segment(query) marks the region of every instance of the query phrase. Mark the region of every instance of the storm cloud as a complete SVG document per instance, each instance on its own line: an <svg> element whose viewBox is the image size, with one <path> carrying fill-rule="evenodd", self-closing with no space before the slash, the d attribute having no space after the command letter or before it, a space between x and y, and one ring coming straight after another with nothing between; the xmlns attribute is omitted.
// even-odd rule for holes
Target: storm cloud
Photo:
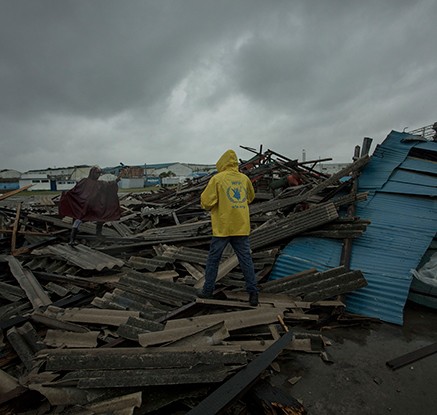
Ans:
<svg viewBox="0 0 437 415"><path fill-rule="evenodd" d="M268 148L292 158L302 158L303 149L308 159L332 157L334 162L351 162L355 145L361 145L363 137L373 137L374 145L383 141L390 131L418 128L436 121L437 61L433 48L437 34L437 3L433 0L312 1L208 0L123 0L0 0L0 169L26 170L82 164L117 165L169 162L214 163L226 149L233 148L242 159L252 155L239 147Z"/></svg>

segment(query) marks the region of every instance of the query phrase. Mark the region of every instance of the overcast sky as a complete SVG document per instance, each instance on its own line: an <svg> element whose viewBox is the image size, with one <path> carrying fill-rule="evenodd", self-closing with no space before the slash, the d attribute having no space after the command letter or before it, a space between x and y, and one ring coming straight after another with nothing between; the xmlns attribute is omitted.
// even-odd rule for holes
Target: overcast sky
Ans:
<svg viewBox="0 0 437 415"><path fill-rule="evenodd" d="M437 57L435 50L437 39L437 2L432 0L143 0L0 0L0 169L26 170L87 164L104 167L128 164L175 162L213 164L227 148L233 148L243 160L253 155L239 146L268 149L301 161L305 149L306 159L332 158L334 162L351 162L355 145L361 145L364 137L373 137L372 151L393 130L414 129L437 122Z"/></svg>

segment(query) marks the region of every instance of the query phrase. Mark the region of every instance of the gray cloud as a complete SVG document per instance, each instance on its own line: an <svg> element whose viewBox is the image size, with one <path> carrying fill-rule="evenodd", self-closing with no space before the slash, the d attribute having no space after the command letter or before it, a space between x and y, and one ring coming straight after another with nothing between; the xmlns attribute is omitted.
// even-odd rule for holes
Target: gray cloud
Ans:
<svg viewBox="0 0 437 415"><path fill-rule="evenodd" d="M432 42L437 36L435 21L437 6L433 0L348 2L333 0L323 2L242 0L234 1L190 0L179 1L51 0L0 0L0 168L28 169L79 164L115 165L121 161L132 164L172 161L212 163L230 146L243 158L251 156L238 145L269 148L292 158L300 158L304 148L308 158L330 157L339 162L351 161L354 147L367 135L379 143L393 129L416 128L436 121L435 107L437 64Z"/></svg>

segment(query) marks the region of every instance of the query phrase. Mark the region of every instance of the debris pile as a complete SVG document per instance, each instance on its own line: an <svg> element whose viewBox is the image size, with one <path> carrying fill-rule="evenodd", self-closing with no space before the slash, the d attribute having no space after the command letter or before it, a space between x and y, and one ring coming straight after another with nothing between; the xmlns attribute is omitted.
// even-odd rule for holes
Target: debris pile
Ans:
<svg viewBox="0 0 437 415"><path fill-rule="evenodd" d="M199 299L196 292L202 287L211 231L209 216L199 206L199 197L211 176L191 181L172 189L120 194L123 215L119 221L105 224L102 235L97 237L94 223L82 223L76 247L67 245L72 220L57 216L58 197L20 196L18 191L0 198L0 402L4 413L22 412L84 414L110 413L205 413L202 408L217 405L216 411L224 411L246 399L265 408L272 405L266 388L258 386L276 360L295 352L316 353L328 361L327 340L318 332L322 326L354 321L354 317L345 313L341 296L368 284L359 270L349 270L347 246L365 231L369 221L352 215L354 202L366 199L367 195L356 193L355 179L370 157L360 157L338 173L328 176L315 171L318 161L298 162L270 150L264 152L245 148L255 154L251 159L240 163L240 170L251 177L257 196L251 207L252 232L250 239L260 293L260 306L249 306L237 258L229 246L225 252L218 275L214 299ZM269 274L281 249L298 234L347 240L340 267L323 272L315 269L269 281ZM303 405L290 396L284 396L281 405L292 413L306 413ZM207 402L214 395L214 404Z"/></svg>

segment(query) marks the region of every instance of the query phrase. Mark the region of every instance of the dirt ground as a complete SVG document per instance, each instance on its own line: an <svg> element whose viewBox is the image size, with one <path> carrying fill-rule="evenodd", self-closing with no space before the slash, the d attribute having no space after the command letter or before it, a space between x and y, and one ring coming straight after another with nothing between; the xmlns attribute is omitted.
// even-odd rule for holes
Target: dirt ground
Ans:
<svg viewBox="0 0 437 415"><path fill-rule="evenodd" d="M271 384L282 389L303 403L309 415L377 415L381 414L430 415L437 415L437 353L395 370L388 368L386 362L433 343L437 342L437 311L411 303L407 303L404 316L404 325L400 326L384 323L372 323L367 327L340 328L323 332L324 336L331 340L332 344L326 348L332 363L325 362L316 354L295 354L280 362L280 372L269 379ZM293 386L288 380L294 377L302 377Z"/></svg>

